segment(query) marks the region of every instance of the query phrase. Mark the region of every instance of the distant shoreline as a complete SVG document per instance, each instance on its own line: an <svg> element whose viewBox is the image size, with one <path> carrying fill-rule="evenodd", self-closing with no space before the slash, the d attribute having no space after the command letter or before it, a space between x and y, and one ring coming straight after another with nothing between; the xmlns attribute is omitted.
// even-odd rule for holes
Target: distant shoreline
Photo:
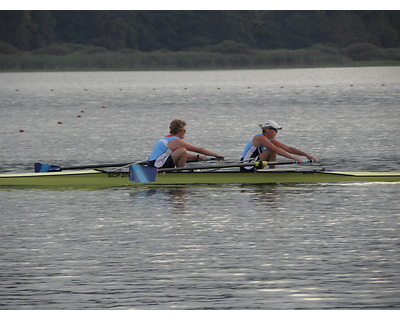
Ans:
<svg viewBox="0 0 400 320"><path fill-rule="evenodd" d="M48 73L55 72L155 72L160 71L158 72L189 71L223 71L256 70L274 70L297 69L310 69L327 68L325 69L334 68L352 68L375 67L400 67L400 63L386 64L388 63L383 63L379 62L364 64L345 65L329 66L295 66L285 67L285 66L262 68L214 68L206 69L208 68L200 69L139 69L126 70L120 69L63 69L20 69L0 70L0 74L5 73L42 72Z"/></svg>
<svg viewBox="0 0 400 320"><path fill-rule="evenodd" d="M400 60L386 56L379 57L373 56L364 56L361 61L345 55L334 53L328 53L316 50L307 49L299 50L283 50L259 51L250 53L232 54L201 52L165 52L161 51L155 52L107 52L87 54L79 53L71 53L64 55L23 53L0 55L0 72L39 71L160 71L199 70L229 70L252 69L277 69L300 68L356 67L375 66L400 66Z"/></svg>

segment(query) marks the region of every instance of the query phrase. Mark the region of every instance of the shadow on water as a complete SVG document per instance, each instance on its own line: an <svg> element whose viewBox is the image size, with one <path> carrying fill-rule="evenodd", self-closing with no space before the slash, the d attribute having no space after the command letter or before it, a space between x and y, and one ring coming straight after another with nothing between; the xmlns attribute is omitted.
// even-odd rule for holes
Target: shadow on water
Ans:
<svg viewBox="0 0 400 320"><path fill-rule="evenodd" d="M130 196L134 203L141 202L147 202L149 201L148 205L153 205L157 207L163 207L168 208L168 211L172 211L177 214L183 214L188 213L187 206L190 201L191 194L190 189L186 188L150 188L148 189L132 190L134 191L130 192Z"/></svg>
<svg viewBox="0 0 400 320"><path fill-rule="evenodd" d="M291 187L289 186L268 185L258 186L253 186L247 185L245 186L216 186L197 187L151 188L130 191L129 195L135 206L141 204L147 207L151 206L154 208L165 208L166 211L178 214L188 214L193 212L194 208L199 207L200 204L208 203L209 207L227 206L225 207L233 206L246 208L246 206L251 207L255 204L259 205L263 205L267 207L277 207L280 197L280 192L286 192L283 190Z"/></svg>

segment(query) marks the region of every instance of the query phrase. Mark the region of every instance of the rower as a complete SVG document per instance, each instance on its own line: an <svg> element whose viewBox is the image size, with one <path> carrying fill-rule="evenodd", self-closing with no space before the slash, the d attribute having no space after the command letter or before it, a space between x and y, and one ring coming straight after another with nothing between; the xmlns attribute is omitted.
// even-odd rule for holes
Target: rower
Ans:
<svg viewBox="0 0 400 320"><path fill-rule="evenodd" d="M305 152L290 146L288 146L279 141L275 138L279 130L281 130L283 126L278 125L275 121L269 120L266 123L258 125L263 132L253 136L248 142L245 147L241 157L241 161L252 163L256 161L276 161L277 155L278 154L284 157L294 160L300 164L302 163L302 159L292 154L307 157L310 162L318 162L319 160ZM242 172L251 172L255 170L254 166L239 167ZM270 168L275 168L273 164Z"/></svg>
<svg viewBox="0 0 400 320"><path fill-rule="evenodd" d="M223 160L224 157L205 148L195 146L184 140L186 132L186 122L175 118L170 124L170 134L160 139L154 147L147 162L148 166L159 168L165 168L184 167L187 161L197 161L201 160L206 161L206 156L210 156L214 157L218 160ZM192 152L199 153L196 155L188 152ZM201 157L199 154L205 155Z"/></svg>

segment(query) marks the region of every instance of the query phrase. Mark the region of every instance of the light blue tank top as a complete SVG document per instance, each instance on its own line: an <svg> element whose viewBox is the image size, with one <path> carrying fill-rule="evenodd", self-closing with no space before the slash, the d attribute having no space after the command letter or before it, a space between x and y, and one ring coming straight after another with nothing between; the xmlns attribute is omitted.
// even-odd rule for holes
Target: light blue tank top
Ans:
<svg viewBox="0 0 400 320"><path fill-rule="evenodd" d="M175 139L179 139L179 137L175 136L167 136L162 138L157 142L152 151L149 158L149 161L154 161L159 157L163 155L168 151L169 151L169 154L172 153L172 150L168 148L168 142L169 142Z"/></svg>
<svg viewBox="0 0 400 320"><path fill-rule="evenodd" d="M260 153L267 149L263 146L259 148L253 145L252 142L253 138L263 134L256 134L249 140L245 147L241 157L241 161L248 161L254 159L258 156L260 155ZM272 142L272 139L270 139L268 140Z"/></svg>

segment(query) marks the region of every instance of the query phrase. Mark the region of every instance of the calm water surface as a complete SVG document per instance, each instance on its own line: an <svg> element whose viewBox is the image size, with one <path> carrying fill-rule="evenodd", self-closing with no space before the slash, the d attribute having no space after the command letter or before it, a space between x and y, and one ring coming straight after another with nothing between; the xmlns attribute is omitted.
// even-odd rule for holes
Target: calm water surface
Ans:
<svg viewBox="0 0 400 320"><path fill-rule="evenodd" d="M0 309L250 309L400 309L400 216L399 183L356 183L343 184L162 188L121 188L98 190L0 190L0 279ZM246 142L258 129L258 124L272 118L284 127L277 138L321 158L321 165L330 170L364 171L400 171L399 150L399 127L400 68L373 68L179 72L0 73L0 172L32 171L33 162L74 165L145 160L158 137L167 133L169 122L176 117L188 122L187 140L223 154L228 159L237 160Z"/></svg>

